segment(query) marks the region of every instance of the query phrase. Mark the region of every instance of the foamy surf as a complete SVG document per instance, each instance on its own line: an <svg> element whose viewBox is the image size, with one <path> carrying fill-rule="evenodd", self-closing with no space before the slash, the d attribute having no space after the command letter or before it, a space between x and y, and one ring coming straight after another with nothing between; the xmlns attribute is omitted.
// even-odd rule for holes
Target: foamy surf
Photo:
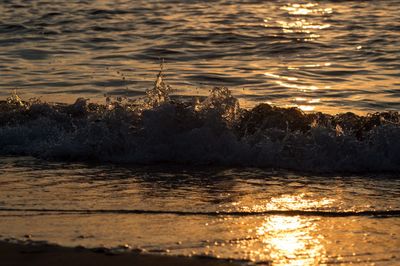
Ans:
<svg viewBox="0 0 400 266"><path fill-rule="evenodd" d="M211 90L209 96L202 99L198 98L188 101L170 98L171 88L163 82L161 71L153 88L148 90L145 97L140 99L111 99L107 97L105 104L91 103L86 99L78 98L74 104L53 104L37 100L23 101L15 93L5 101L0 102L0 155L27 155L48 159L143 164L170 163L175 164L200 165L243 166L275 168L319 172L396 172L400 170L400 117L398 112L383 112L360 116L350 113L331 115L320 113L305 113L296 108L283 108L260 104L249 110L241 108L238 101L227 88L215 88Z"/></svg>

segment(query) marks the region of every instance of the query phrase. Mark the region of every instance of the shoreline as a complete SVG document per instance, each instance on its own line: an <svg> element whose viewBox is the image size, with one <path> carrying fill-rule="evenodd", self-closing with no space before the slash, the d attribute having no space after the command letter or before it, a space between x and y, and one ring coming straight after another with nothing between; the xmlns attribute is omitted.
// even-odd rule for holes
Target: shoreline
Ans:
<svg viewBox="0 0 400 266"><path fill-rule="evenodd" d="M116 253L106 249L89 249L81 247L64 247L52 244L33 242L24 242L20 241L12 242L0 240L0 261L2 266L23 266L27 265L32 266L49 266L53 265L62 266L72 265L77 266L81 265L90 266L115 266L136 265L145 266L162 265L171 266L176 265L199 266L225 266L244 265L244 262L214 259L213 258L174 256L150 254L144 254L133 252L120 252Z"/></svg>

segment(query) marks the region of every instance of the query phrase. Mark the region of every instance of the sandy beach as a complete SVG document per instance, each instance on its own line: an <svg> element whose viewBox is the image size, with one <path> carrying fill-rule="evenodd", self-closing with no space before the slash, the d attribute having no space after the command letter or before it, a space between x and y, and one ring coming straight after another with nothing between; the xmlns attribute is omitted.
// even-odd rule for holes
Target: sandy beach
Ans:
<svg viewBox="0 0 400 266"><path fill-rule="evenodd" d="M212 266L239 265L239 263L232 262L207 258L194 258L170 256L155 255L132 253L128 253L114 254L100 250L96 251L83 248L69 248L53 245L23 244L11 243L2 241L0 244L0 264L4 266L21 266L28 265L32 266L36 265L45 266L56 265L60 266L67 265L103 266L116 265L122 266L127 265L139 265L143 266L162 265L179 265L198 266L203 265Z"/></svg>

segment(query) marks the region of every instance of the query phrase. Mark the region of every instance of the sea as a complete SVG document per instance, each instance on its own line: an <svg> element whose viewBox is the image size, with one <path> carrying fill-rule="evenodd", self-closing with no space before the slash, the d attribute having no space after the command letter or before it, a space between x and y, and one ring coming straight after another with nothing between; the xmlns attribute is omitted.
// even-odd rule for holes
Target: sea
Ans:
<svg viewBox="0 0 400 266"><path fill-rule="evenodd" d="M132 252L179 256L206 257L260 265L400 265L400 0L369 1L225 0L95 0L45 1L1 0L0 5L0 240L48 243L71 247L79 246L113 252Z"/></svg>

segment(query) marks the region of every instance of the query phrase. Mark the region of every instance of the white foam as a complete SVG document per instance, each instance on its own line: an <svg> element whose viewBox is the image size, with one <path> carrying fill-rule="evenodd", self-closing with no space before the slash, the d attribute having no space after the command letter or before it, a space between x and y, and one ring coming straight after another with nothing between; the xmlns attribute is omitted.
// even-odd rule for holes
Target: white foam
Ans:
<svg viewBox="0 0 400 266"><path fill-rule="evenodd" d="M225 88L215 88L206 100L193 104L181 102L171 102L165 94L150 105L148 99L143 105L136 102L114 102L108 101L106 105L89 104L87 100L79 99L72 105L54 105L39 102L21 104L11 100L2 103L0 122L0 155L30 155L48 159L89 160L108 162L143 164L168 163L198 165L208 164L236 166L248 166L290 169L304 171L329 172L363 172L400 171L400 127L394 122L383 123L381 119L369 128L365 128L375 117L359 117L349 114L337 117L320 114L312 116L303 114L299 110L276 108L266 105L247 111L240 108L236 99ZM398 113L390 113L391 117L398 119Z"/></svg>

